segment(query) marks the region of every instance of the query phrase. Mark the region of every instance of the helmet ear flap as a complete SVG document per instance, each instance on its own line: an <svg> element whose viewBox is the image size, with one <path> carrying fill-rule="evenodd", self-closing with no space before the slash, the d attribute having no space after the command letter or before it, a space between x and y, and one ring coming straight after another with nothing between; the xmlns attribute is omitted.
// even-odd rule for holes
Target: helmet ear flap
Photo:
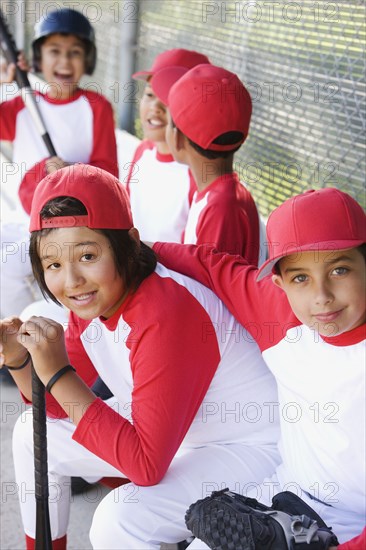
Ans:
<svg viewBox="0 0 366 550"><path fill-rule="evenodd" d="M85 42L86 47L85 64L85 74L90 75L92 75L95 69L97 57L96 47L95 44Z"/></svg>
<svg viewBox="0 0 366 550"><path fill-rule="evenodd" d="M35 59L34 57L33 62L33 69L36 73L40 73L41 72L40 59Z"/></svg>
<svg viewBox="0 0 366 550"><path fill-rule="evenodd" d="M42 71L41 66L41 42L43 42L42 38L34 43L33 44L33 55L32 64L34 71L38 73Z"/></svg>

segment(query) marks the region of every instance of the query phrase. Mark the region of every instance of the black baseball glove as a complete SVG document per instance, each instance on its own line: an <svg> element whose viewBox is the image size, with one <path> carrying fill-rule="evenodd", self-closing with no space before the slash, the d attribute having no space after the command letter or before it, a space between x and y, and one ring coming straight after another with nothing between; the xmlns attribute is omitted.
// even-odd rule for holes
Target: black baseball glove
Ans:
<svg viewBox="0 0 366 550"><path fill-rule="evenodd" d="M192 531L193 535L205 542L213 550L326 550L331 546L339 545L336 537L312 508L294 494L287 491L275 496L272 502L272 507L267 507L254 499L248 498L225 489L221 491L214 491L210 496L198 501L190 506L185 517L187 527Z"/></svg>

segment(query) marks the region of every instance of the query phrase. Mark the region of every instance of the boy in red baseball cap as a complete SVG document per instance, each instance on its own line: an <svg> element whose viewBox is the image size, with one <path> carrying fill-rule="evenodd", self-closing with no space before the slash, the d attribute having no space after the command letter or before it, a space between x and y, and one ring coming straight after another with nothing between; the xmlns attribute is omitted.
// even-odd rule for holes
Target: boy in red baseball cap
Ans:
<svg viewBox="0 0 366 550"><path fill-rule="evenodd" d="M157 71L151 83L154 93L168 106L170 119L167 129L167 142L176 160L189 166L197 186L197 190L193 198L184 235L184 243L195 244L214 244L219 250L242 254L252 265L257 265L259 260L259 215L251 194L240 182L238 176L233 170L234 153L238 150L248 136L252 107L250 95L244 85L234 73L213 65L201 64L189 70L179 67L170 67Z"/></svg>
<svg viewBox="0 0 366 550"><path fill-rule="evenodd" d="M265 481L252 496L269 505L273 494L286 490L296 493L315 510L334 531L341 543L359 534L365 525L365 386L366 270L365 260L366 216L360 205L346 193L334 188L308 191L287 200L270 215L267 226L270 258L258 269L250 266L240 257L219 253L206 247L186 247L169 244L158 244L154 247L161 261L170 268L189 275L213 289L261 347L264 359L277 380L281 423L280 450L282 461L273 478Z"/></svg>
<svg viewBox="0 0 366 550"><path fill-rule="evenodd" d="M142 239L149 241L162 240L170 242L181 242L182 236L186 224L189 209L196 186L192 176L187 167L175 162L165 138L167 119L166 107L155 95L150 84L159 70L173 66L177 66L188 69L200 63L209 63L209 59L205 55L195 51L177 48L162 52L156 57L151 68L146 71L142 71L132 74L133 78L143 81L145 85L139 108L141 125L143 130L144 138L134 153L126 183L131 202L131 206L135 222L139 229Z"/></svg>
<svg viewBox="0 0 366 550"><path fill-rule="evenodd" d="M91 536L93 548L126 550L144 548L159 550L161 542L176 543L190 535L183 517L191 501L201 496L204 487L226 483L258 483L267 475L272 475L278 460L278 418L270 422L263 411L266 403L277 400L275 381L265 364L256 343L241 337L241 327L213 293L195 281L170 271L157 263L155 253L140 241L138 231L134 228L127 192L119 181L107 172L87 165L78 164L49 174L37 187L32 205L30 254L36 279L45 295L71 309L71 314L65 341L63 327L52 320L34 316L24 323L18 319L0 322L0 368L5 363L25 398L31 399L31 361L47 390L47 410L50 417L47 428L51 527L54 550L65 550L70 503L70 475L99 478L110 475L129 479L131 483L113 491L102 501L94 515ZM34 548L35 516L32 413L28 410L18 419L13 436L13 452L17 484L23 489L20 504L29 550ZM97 371L114 394L108 401L101 401L90 389ZM238 404L244 394L247 401Z"/></svg>

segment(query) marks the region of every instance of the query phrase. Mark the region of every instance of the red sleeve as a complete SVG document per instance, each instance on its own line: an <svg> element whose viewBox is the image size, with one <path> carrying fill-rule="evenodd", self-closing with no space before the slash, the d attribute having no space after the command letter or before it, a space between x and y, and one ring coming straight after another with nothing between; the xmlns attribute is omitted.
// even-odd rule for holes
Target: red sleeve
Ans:
<svg viewBox="0 0 366 550"><path fill-rule="evenodd" d="M14 99L0 103L0 140L12 141L15 139L16 125L16 121L19 111L23 109L24 105L23 101L20 96L14 97Z"/></svg>
<svg viewBox="0 0 366 550"><path fill-rule="evenodd" d="M47 156L46 158L37 163L31 168L26 172L20 184L18 191L18 195L22 205L27 214L30 215L32 202L34 193L37 186L40 181L47 175L46 166L46 162L48 158Z"/></svg>
<svg viewBox="0 0 366 550"><path fill-rule="evenodd" d="M366 527L365 527L362 532L361 534L350 540L346 542L341 544L337 547L338 549L339 550L365 550L366 548Z"/></svg>
<svg viewBox="0 0 366 550"><path fill-rule="evenodd" d="M217 250L233 254L237 254L241 256L251 265L256 266L258 262L259 248L259 238L258 215L256 215L256 219L250 223L249 217L242 207L231 201L226 201L224 197L222 202L209 203L199 217L196 230L197 236L197 245L213 245Z"/></svg>
<svg viewBox="0 0 366 550"><path fill-rule="evenodd" d="M85 95L89 100L93 113L93 148L89 162L90 165L102 168L117 177L119 174L117 152L117 146L115 132L115 127L113 110L111 104L103 96L89 91L85 91Z"/></svg>
<svg viewBox="0 0 366 550"><path fill-rule="evenodd" d="M203 245L199 246L170 243L155 243L153 249L157 253L159 261L170 269L180 272L197 280L215 292L234 316L252 336L258 344L262 351L280 341L286 335L286 330L293 326L298 326L299 322L292 312L284 292L273 284L270 276L256 283L257 269L249 265L242 257L219 252L212 247Z"/></svg>
<svg viewBox="0 0 366 550"><path fill-rule="evenodd" d="M135 305L138 314L133 317L140 320L128 338L127 345L130 349L130 361L133 379L132 408L132 424L126 417L126 412L113 410L100 400L96 400L89 408L74 432L74 439L118 469L133 482L143 486L154 485L162 479L193 420L215 373L220 357L217 341L204 342L202 338L202 324L211 322L205 311L191 294L179 288L180 299L175 301L170 298L177 290L169 291L167 285L177 285L168 279L164 284L165 292L157 293L155 288L148 287L149 294ZM149 302L149 311L145 311L147 298Z"/></svg>

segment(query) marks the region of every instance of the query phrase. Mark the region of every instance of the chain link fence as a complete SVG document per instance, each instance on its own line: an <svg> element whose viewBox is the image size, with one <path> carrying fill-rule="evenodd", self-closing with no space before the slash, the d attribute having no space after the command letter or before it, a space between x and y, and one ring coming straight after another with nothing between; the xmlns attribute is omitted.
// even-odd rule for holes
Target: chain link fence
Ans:
<svg viewBox="0 0 366 550"><path fill-rule="evenodd" d="M237 73L251 93L254 106L249 138L235 156L235 165L243 182L248 186L264 216L289 196L310 188L335 186L348 192L366 207L365 175L365 2L352 0L335 2L304 0L293 2L269 0L255 1L149 0L51 2L28 0L21 2L24 10L25 43L28 48L33 35L34 24L45 11L67 6L79 9L90 19L96 30L98 51L98 62L96 74L83 84L105 94L113 104L117 113L122 104L134 105L136 120L138 95L137 83L121 80L121 43L129 23L139 25L136 40L136 69L148 69L157 54L167 49L178 47L198 50L208 55L211 61ZM3 4L12 4L11 0L5 0Z"/></svg>
<svg viewBox="0 0 366 550"><path fill-rule="evenodd" d="M138 42L138 68L147 68L158 52L177 46L200 51L208 55L211 61L237 73L251 93L254 106L249 138L236 155L236 168L257 201L262 214L266 215L283 200L308 188L334 186L347 191L365 206L365 2L259 1L224 2L220 1L142 0L140 6L140 24Z"/></svg>

